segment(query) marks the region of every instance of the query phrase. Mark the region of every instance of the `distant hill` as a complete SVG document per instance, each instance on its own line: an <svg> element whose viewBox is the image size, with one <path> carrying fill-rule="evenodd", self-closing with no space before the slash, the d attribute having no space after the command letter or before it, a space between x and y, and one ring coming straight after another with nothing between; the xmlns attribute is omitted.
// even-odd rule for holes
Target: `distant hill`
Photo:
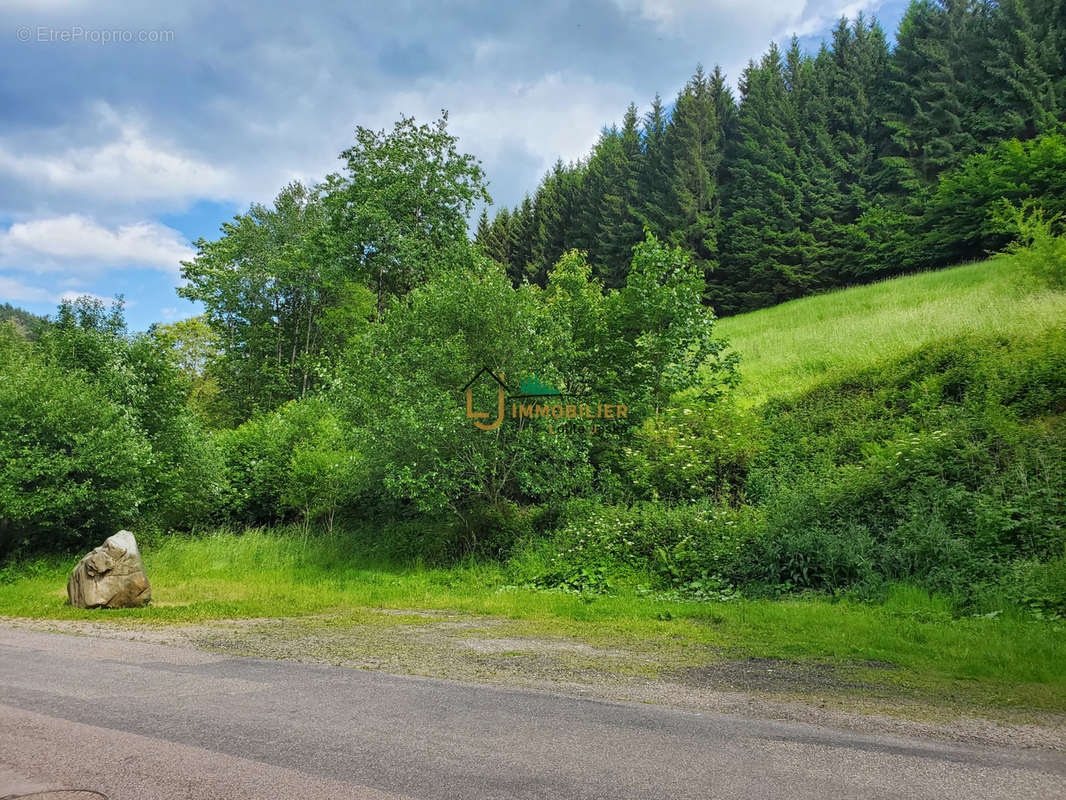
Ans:
<svg viewBox="0 0 1066 800"><path fill-rule="evenodd" d="M0 307L0 323L8 321L14 322L18 330L29 340L36 340L42 326L47 324L47 319L5 302Z"/></svg>

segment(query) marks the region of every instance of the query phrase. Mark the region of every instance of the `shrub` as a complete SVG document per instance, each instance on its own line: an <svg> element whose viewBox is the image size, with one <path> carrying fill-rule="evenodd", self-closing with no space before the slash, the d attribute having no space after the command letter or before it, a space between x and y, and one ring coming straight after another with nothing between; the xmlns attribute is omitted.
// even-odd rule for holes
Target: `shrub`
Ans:
<svg viewBox="0 0 1066 800"><path fill-rule="evenodd" d="M17 550L66 550L91 544L133 522L143 510L148 494L146 476L150 476L154 459L147 439L123 408L74 374L43 363L28 352L14 353L0 343L0 555Z"/></svg>
<svg viewBox="0 0 1066 800"><path fill-rule="evenodd" d="M693 399L646 421L636 433L631 447L626 448L625 472L630 476L634 486L644 497L674 502L695 500L709 497L734 506L742 500L749 469L761 447L757 418L726 402L708 403Z"/></svg>
<svg viewBox="0 0 1066 800"><path fill-rule="evenodd" d="M126 414L151 447L151 457L143 468L144 494L142 520L165 527L190 526L206 521L217 503L220 486L220 463L210 440L204 435L199 422L186 405L186 385L170 351L153 335L127 335L121 300L106 311L101 301L85 297L61 304L55 319L43 332L36 350L47 364L87 384Z"/></svg>
<svg viewBox="0 0 1066 800"><path fill-rule="evenodd" d="M771 404L764 409L765 449L750 468L747 497L764 514L752 546L744 555L738 579L829 589L868 579L912 581L934 591L968 591L972 585L991 579L1016 558L1046 558L1061 551L1066 535L1061 487L1066 476L1066 436L1061 415L1066 408L1066 333L1057 331L1035 341L956 341L935 345L881 369L826 385L799 399Z"/></svg>
<svg viewBox="0 0 1066 800"><path fill-rule="evenodd" d="M736 573L735 562L747 529L734 513L707 504L669 507L659 503L638 503L631 506L605 506L586 501L569 503L561 513L557 527L549 536L543 559L530 559L519 579L547 588L560 587L583 591L603 591L622 581L650 581L657 589L686 589L694 582L704 582L721 575Z"/></svg>
<svg viewBox="0 0 1066 800"><path fill-rule="evenodd" d="M1053 288L1066 288L1066 236L1063 231L1066 226L1066 212L1047 214L1043 207L1030 201L1016 205L1004 200L997 210L995 220L997 225L1017 238L1005 247L1003 254L1020 258L1025 267L1041 282Z"/></svg>
<svg viewBox="0 0 1066 800"><path fill-rule="evenodd" d="M1012 564L1006 573L1001 583L1001 588L1006 599L1039 619L1050 619L1059 620L1066 619L1066 552L1049 561L1024 560Z"/></svg>
<svg viewBox="0 0 1066 800"><path fill-rule="evenodd" d="M307 523L320 518L331 529L337 513L356 498L366 485L363 461L328 402L315 396L302 401L291 401L272 414L254 418L234 429L217 434L217 442L225 464L226 480L221 509L230 520L251 524L270 523L298 514Z"/></svg>
<svg viewBox="0 0 1066 800"><path fill-rule="evenodd" d="M983 256L1006 245L1013 233L1005 230L997 213L1005 200L1019 205L1035 199L1044 204L1050 219L1066 211L1066 134L1050 133L1025 142L1014 140L998 143L985 152L971 156L958 168L943 175L925 210L924 226L928 231L924 238L926 257L930 263L945 263Z"/></svg>

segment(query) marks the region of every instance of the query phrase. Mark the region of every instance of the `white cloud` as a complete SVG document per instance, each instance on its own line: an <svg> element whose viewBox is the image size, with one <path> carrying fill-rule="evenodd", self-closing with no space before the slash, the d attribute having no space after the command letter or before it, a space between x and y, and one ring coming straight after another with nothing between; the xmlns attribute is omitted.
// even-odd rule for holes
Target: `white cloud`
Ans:
<svg viewBox="0 0 1066 800"><path fill-rule="evenodd" d="M147 200L166 200L181 202L204 196L228 196L233 186L233 178L228 171L183 153L175 146L152 139L136 121L122 119L108 104L97 104L85 128L103 127L107 137L104 141L65 149L34 153L32 143L0 142L0 173L34 186L36 190L98 198L107 202L133 202Z"/></svg>
<svg viewBox="0 0 1066 800"><path fill-rule="evenodd" d="M80 298L86 297L100 302L107 306L111 305L115 299L114 297L107 297L89 292L77 291L68 291L52 299L56 302L63 301L72 302ZM136 304L134 302L124 300L124 306L128 307Z"/></svg>
<svg viewBox="0 0 1066 800"><path fill-rule="evenodd" d="M661 30L675 33L696 30L703 27L713 31L734 26L746 33L755 28L763 35L776 39L794 34L803 36L822 30L843 15L852 18L859 12L872 12L882 5L883 0L852 0L846 3L839 0L711 0L614 0L616 6L626 13L636 15L653 23Z"/></svg>
<svg viewBox="0 0 1066 800"><path fill-rule="evenodd" d="M8 302L50 302L55 298L47 290L26 285L18 280L0 275L0 300Z"/></svg>
<svg viewBox="0 0 1066 800"><path fill-rule="evenodd" d="M41 303L56 304L62 301L70 302L83 297L88 297L110 306L114 301L114 297L106 296L83 290L70 290L59 292L36 286L29 285L16 278L0 275L0 301L18 303L37 304ZM123 301L127 308L136 305L135 301Z"/></svg>
<svg viewBox="0 0 1066 800"><path fill-rule="evenodd" d="M555 71L529 81L513 81L498 86L482 85L472 92L469 84L438 81L411 91L395 93L375 112L383 125L403 114L413 115L422 123L439 115L441 106L449 109L449 130L460 138L460 148L481 158L486 166L494 200L501 205L511 205L521 200L522 192L532 191L543 174L560 158L567 161L584 157L599 137L602 127L620 119L626 107L633 98L631 88L620 84L597 81L588 76Z"/></svg>
<svg viewBox="0 0 1066 800"><path fill-rule="evenodd" d="M177 231L156 222L143 221L110 229L78 214L14 223L6 232L0 233L0 264L38 273L62 270L93 273L110 266L142 266L178 275L181 260L190 260L196 253Z"/></svg>

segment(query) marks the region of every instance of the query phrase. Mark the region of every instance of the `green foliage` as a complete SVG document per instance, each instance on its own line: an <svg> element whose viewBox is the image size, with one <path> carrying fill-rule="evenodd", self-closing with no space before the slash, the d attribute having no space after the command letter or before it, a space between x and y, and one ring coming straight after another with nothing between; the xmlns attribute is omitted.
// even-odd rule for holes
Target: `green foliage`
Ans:
<svg viewBox="0 0 1066 800"><path fill-rule="evenodd" d="M646 239L635 248L626 286L610 297L606 318L613 335L609 363L602 368L616 372L619 387L642 414L638 419L665 405L672 394L696 386L702 376L707 396L715 396L735 381L735 357L723 356L723 344L713 337L714 314L701 305L703 282L702 271L680 247L667 247L648 232Z"/></svg>
<svg viewBox="0 0 1066 800"><path fill-rule="evenodd" d="M10 321L20 337L33 341L37 339L41 330L47 323L46 319L6 302L0 305L0 325Z"/></svg>
<svg viewBox="0 0 1066 800"><path fill-rule="evenodd" d="M1060 485L1066 445L1060 419L1066 404L1066 341L1060 331L1032 342L954 342L926 349L894 365L826 387L798 400L774 404L765 409L765 451L749 471L748 500L759 505L764 515L762 546L753 550L746 577L782 585L836 589L866 579L915 581L941 591L960 591L992 577L1015 558L1045 558L1061 549L1066 534Z"/></svg>
<svg viewBox="0 0 1066 800"><path fill-rule="evenodd" d="M295 424L303 429L303 434L293 445L289 465L289 472L281 497L282 502L286 508L301 512L305 524L320 518L328 530L332 532L337 511L351 504L365 486L365 469L362 458L351 448L341 422L332 410L305 400L302 417Z"/></svg>
<svg viewBox="0 0 1066 800"><path fill-rule="evenodd" d="M439 274L392 307L349 352L350 366L335 390L347 420L364 440L374 485L383 488L381 500L413 504L424 513L453 512L464 520L472 541L478 537L471 516L479 507L500 508L502 502L547 502L593 491L619 494L618 447L632 436L632 430L674 391L694 387L707 371L726 382L732 376L732 362L724 359L716 371L706 363L720 354L721 346L711 335L713 318L700 304L701 276L679 249L667 247L650 236L636 250L625 288L605 292L582 253L568 252L551 271L544 291L527 283L515 288L500 267L472 255L470 263ZM626 404L629 413L595 435L586 420L557 422L508 418L491 430L479 430L466 415L463 387L486 367L513 387L530 374L587 403ZM496 409L500 388L489 373L471 387L471 407ZM508 387L503 412L509 418L515 391Z"/></svg>
<svg viewBox="0 0 1066 800"><path fill-rule="evenodd" d="M206 423L220 423L225 415L220 402L218 380L208 372L221 354L217 335L203 316L199 316L171 323L153 325L149 331L161 348L170 352L187 386L187 405Z"/></svg>
<svg viewBox="0 0 1066 800"><path fill-rule="evenodd" d="M1060 324L1066 313L1066 294L1034 287L1024 256L1007 259L999 258L938 271L929 271L868 285L814 296L771 308L718 321L718 331L742 357L740 364L741 380L734 394L739 404L751 407L773 397L799 396L829 379L843 379L856 373L874 370L883 362L903 359L924 346L960 337L1000 337L1017 340L1037 336Z"/></svg>
<svg viewBox="0 0 1066 800"><path fill-rule="evenodd" d="M587 436L550 434L543 424L523 424L509 419L490 432L477 429L466 415L462 388L485 367L516 385L520 376L534 374L553 383L562 383L564 374L554 359L566 349L563 327L548 311L537 290L526 285L515 289L499 267L474 256L468 266L442 273L392 306L381 323L349 351L349 367L336 390L347 420L366 441L373 485L382 487L384 498L412 503L427 514L449 509L463 516L471 506L505 500L566 496L592 478L587 465ZM472 388L474 405L497 413L497 383L487 374Z"/></svg>
<svg viewBox="0 0 1066 800"><path fill-rule="evenodd" d="M606 506L587 501L577 501L563 507L549 538L540 545L538 557L516 556L515 563L519 580L541 588L558 588L582 592L604 592L625 584L642 584L659 591L676 591L682 596L727 589L721 573L736 573L736 562L746 532L736 513L705 503L689 506L669 507L654 503L638 503L631 506Z"/></svg>
<svg viewBox="0 0 1066 800"><path fill-rule="evenodd" d="M217 433L217 445L224 461L226 482L222 498L223 519L249 524L277 522L298 515L307 523L321 519L331 530L337 512L355 499L366 486L363 460L333 408L319 397L300 401L291 401L273 413L254 418L234 429Z"/></svg>
<svg viewBox="0 0 1066 800"><path fill-rule="evenodd" d="M483 171L476 157L458 152L457 139L447 131L447 111L440 118L430 125L418 125L412 117L402 117L390 131L374 131L361 126L356 129L356 143L340 155L346 161L346 172L329 176L324 183L325 202L331 216L334 236L329 249L352 278L374 289L379 314L384 311L389 297L404 294L434 272L453 249L466 247L467 216L477 202L490 202Z"/></svg>
<svg viewBox="0 0 1066 800"><path fill-rule="evenodd" d="M1019 232L1018 220L1006 220L1001 209L1005 202L1018 206L1037 204L1043 207L1052 219L1066 212L1066 135L1056 132L1025 142L1014 140L997 144L987 152L970 157L958 169L944 175L926 206L922 227L927 231L923 242L928 251L924 258L927 263L978 257L1006 245L1011 235Z"/></svg>
<svg viewBox="0 0 1066 800"><path fill-rule="evenodd" d="M215 337L211 347L219 350L205 363L205 375L218 381L220 412L227 422L238 423L257 412L266 412L291 399L301 398L320 387L324 375L349 334L347 326L365 318L372 308L364 288L355 284L340 262L337 243L321 188L308 188L295 182L281 191L270 208L259 204L222 226L223 236L216 241L198 240L196 259L184 263L182 275L188 284L178 289L181 296L204 303L206 321Z"/></svg>
<svg viewBox="0 0 1066 800"><path fill-rule="evenodd" d="M124 415L150 448L150 458L140 464L144 495L132 506L151 510L144 515L160 526L195 525L205 520L214 503L219 486L219 465L209 441L203 435L198 421L185 405L186 387L172 356L152 335L127 335L121 301L107 309L92 297L62 303L55 318L43 333L34 350L47 366L91 387Z"/></svg>
<svg viewBox="0 0 1066 800"><path fill-rule="evenodd" d="M736 503L743 497L749 468L759 451L761 436L757 431L761 423L754 414L738 409L730 403L709 403L682 397L677 400L683 405L670 407L661 414L646 420L636 435L631 447L626 448L625 470L637 491L653 499L674 502L695 498L710 497L725 503Z"/></svg>
<svg viewBox="0 0 1066 800"><path fill-rule="evenodd" d="M605 130L588 156L568 165L557 163L522 207L502 210L477 239L518 283L524 276L543 286L551 264L570 248L586 251L594 274L611 288L622 287L640 225L682 249L705 274L705 301L725 316L828 289L977 257L1006 243L1001 231L989 228L991 207L1001 199L1037 198L1055 213L1062 199L1061 129L1066 120L1066 25L1060 0L1010 0L1006 2L913 2L903 16L892 47L879 24L862 16L840 22L816 53L803 52L797 37L783 53L775 43L739 75L740 99L735 102L720 67L707 74L700 67L669 106L655 96L637 136L638 110L631 103L620 126Z"/></svg>
<svg viewBox="0 0 1066 800"><path fill-rule="evenodd" d="M1030 202L1015 206L1004 200L995 218L1004 229L1018 237L1006 247L1005 253L1016 258L1041 282L1055 289L1066 289L1066 211L1048 215L1042 207Z"/></svg>
<svg viewBox="0 0 1066 800"><path fill-rule="evenodd" d="M990 596L984 600L990 606L997 606L991 613L1002 612L1004 600L1023 610L1038 620L1060 621L1066 618L1066 554L1048 561L1026 560L1013 563L998 585L990 589Z"/></svg>
<svg viewBox="0 0 1066 800"><path fill-rule="evenodd" d="M133 418L98 386L58 365L46 363L25 348L0 336L0 554L14 551L61 550L84 544L103 535L110 535L136 518L144 506L153 459L151 446Z"/></svg>

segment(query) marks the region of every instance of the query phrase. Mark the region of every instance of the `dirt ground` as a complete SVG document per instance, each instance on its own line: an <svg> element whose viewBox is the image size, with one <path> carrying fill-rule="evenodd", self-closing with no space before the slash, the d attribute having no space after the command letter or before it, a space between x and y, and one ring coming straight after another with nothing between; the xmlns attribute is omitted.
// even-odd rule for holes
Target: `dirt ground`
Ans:
<svg viewBox="0 0 1066 800"><path fill-rule="evenodd" d="M299 618L222 620L183 625L151 625L104 621L32 620L0 616L0 625L94 637L128 639L239 656L280 659L531 689L604 700L646 702L693 710L808 722L861 731L887 732L974 743L1066 751L1066 715L971 708L915 695L892 681L893 666L879 663L838 664L727 657L713 648L684 643L629 641L607 647L574 638L543 636L528 622L491 617L467 616L434 611L363 609Z"/></svg>

